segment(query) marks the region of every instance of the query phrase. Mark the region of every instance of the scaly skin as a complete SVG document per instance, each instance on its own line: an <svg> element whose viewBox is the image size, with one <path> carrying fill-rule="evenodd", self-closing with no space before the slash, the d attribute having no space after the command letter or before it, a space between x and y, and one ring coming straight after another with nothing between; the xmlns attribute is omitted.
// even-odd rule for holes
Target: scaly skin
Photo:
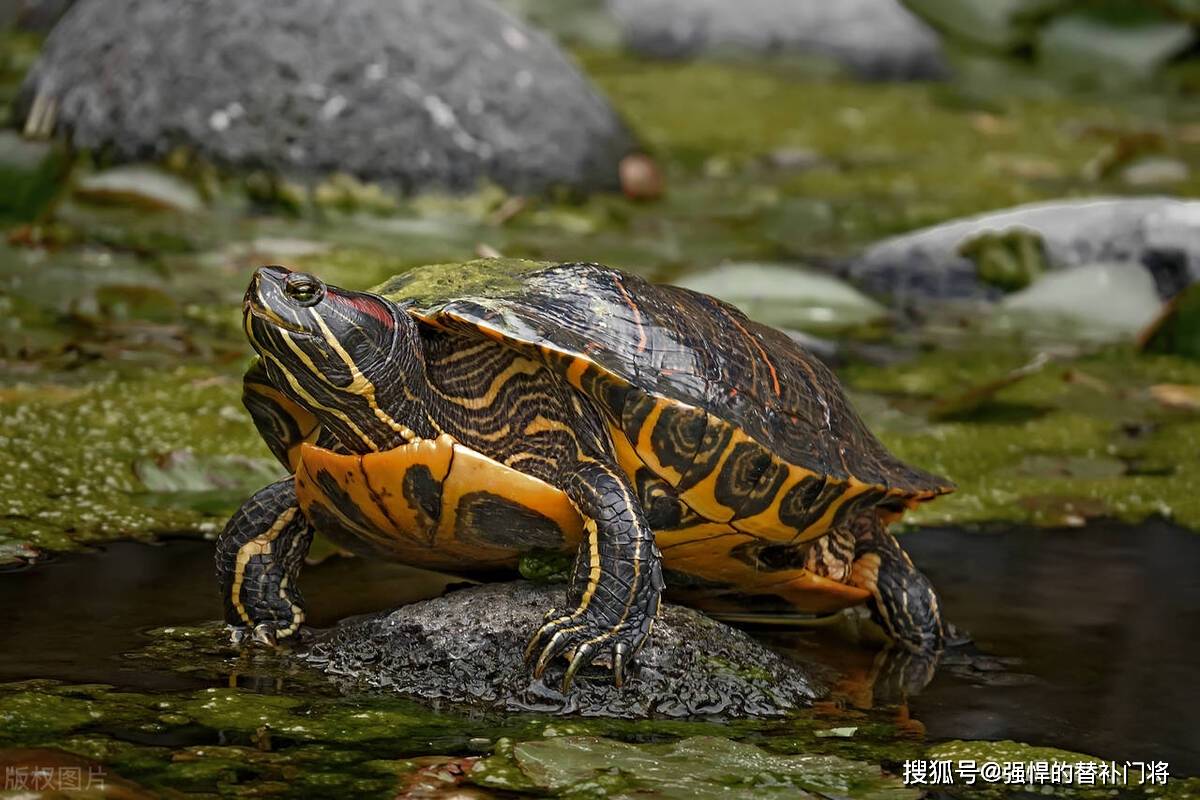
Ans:
<svg viewBox="0 0 1200 800"><path fill-rule="evenodd" d="M624 476L611 467L595 462L583 465L568 483L568 492L586 518L585 528L587 535L578 555L571 599L578 604L574 612L551 619L533 636L526 650L527 661L535 657L534 677L540 677L550 662L563 653L573 654L563 679L563 692L568 690L578 670L602 654L608 656L617 686L622 686L626 668L647 639L657 612L664 583L661 570L661 557L654 540L654 535Z"/></svg>
<svg viewBox="0 0 1200 800"><path fill-rule="evenodd" d="M297 585L297 578L315 531L297 507L294 480L288 478L269 485L252 496L230 520L217 540L216 565L227 622L235 642L248 639L269 645L298 633L305 617L302 598Z"/></svg>

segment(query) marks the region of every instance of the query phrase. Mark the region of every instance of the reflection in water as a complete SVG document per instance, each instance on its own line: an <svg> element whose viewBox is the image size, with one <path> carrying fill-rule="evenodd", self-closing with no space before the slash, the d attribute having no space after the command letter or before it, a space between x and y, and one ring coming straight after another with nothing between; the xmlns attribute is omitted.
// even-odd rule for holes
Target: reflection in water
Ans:
<svg viewBox="0 0 1200 800"><path fill-rule="evenodd" d="M909 690L923 679L917 666L807 630L760 629L755 635L805 660L827 663L840 672L839 692L848 704L866 709L907 696L914 734L924 725L930 738L1012 739L1082 751L1119 760L1167 760L1176 775L1200 773L1200 705L1195 702L1200 669L1200 536L1158 522L1138 527L1103 525L1068 531L1011 530L989 533L929 529L904 538L905 546L941 592L946 617L969 632L975 644L948 650L932 682L916 697ZM213 575L211 542L180 541L157 547L118 543L95 554L69 556L0 578L0 681L40 677L103 682L152 690L194 687L200 680L165 672L136 671L119 655L143 647L146 628L219 618L220 610ZM343 616L392 606L441 593L449 579L399 566L334 558L304 572L304 588L315 625L324 626Z"/></svg>
<svg viewBox="0 0 1200 800"><path fill-rule="evenodd" d="M1200 673L1200 536L1158 521L1139 526L1099 525L1063 531L1023 530L991 533L927 530L904 538L904 546L941 591L946 616L968 630L979 650L995 659L948 658L932 684L911 702L912 714L926 723L931 738L1015 739L1079 750L1119 760L1167 760L1175 774L1200 774L1200 703L1196 702Z"/></svg>
<svg viewBox="0 0 1200 800"><path fill-rule="evenodd" d="M142 648L148 640L141 634L150 628L220 619L222 614L213 565L213 543L193 540L177 540L158 546L129 543L106 544L99 553L67 556L13 573L0 573L0 657L0 681L41 677L83 682L100 682L145 689L195 688L198 681L172 673L135 671L120 655ZM302 582L312 625L326 626L343 617L439 595L452 579L399 565L355 559L334 558L304 571Z"/></svg>
<svg viewBox="0 0 1200 800"><path fill-rule="evenodd" d="M827 664L840 674L834 691L847 706L864 709L897 703L923 725L930 739L1009 739L1076 750L1122 761L1167 760L1176 775L1200 775L1200 705L1195 700L1200 682L1200 535L1157 521L1135 527L1098 523L1086 529L997 531L923 530L903 538L905 548L940 591L945 617L970 634L971 642L948 648L931 683L918 693L921 677L905 659L860 648L813 630L760 629L755 633L774 647L805 661Z"/></svg>

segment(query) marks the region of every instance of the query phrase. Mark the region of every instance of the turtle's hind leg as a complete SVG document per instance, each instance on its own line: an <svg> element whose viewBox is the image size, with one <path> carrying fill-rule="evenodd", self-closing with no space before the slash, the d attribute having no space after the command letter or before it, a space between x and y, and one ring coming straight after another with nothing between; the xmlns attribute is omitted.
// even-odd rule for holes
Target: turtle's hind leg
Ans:
<svg viewBox="0 0 1200 800"><path fill-rule="evenodd" d="M253 641L273 645L276 641L296 634L305 618L302 599L297 584L297 578L313 536L313 529L300 510L296 499L294 479L290 477L265 487L244 503L227 524L217 540L216 565L225 612L235 642L243 641L249 634Z"/></svg>
<svg viewBox="0 0 1200 800"><path fill-rule="evenodd" d="M943 647L944 633L938 596L927 578L917 569L876 512L868 512L852 521L849 526L854 536L854 558L849 582L869 591L873 597L869 604L872 618L895 643L915 653L939 652Z"/></svg>

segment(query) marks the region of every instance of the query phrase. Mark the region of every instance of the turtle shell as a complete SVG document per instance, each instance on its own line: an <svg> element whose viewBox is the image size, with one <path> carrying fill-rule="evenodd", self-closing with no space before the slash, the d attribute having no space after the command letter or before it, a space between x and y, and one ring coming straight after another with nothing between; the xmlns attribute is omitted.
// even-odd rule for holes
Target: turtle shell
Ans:
<svg viewBox="0 0 1200 800"><path fill-rule="evenodd" d="M794 544L816 538L847 517L878 505L898 510L953 490L951 482L898 460L875 438L852 408L831 371L782 332L750 320L736 308L709 296L674 286L654 284L614 269L591 263L551 264L507 259L488 259L465 264L424 266L393 278L373 290L398 304L424 325L493 339L541 361L595 401L606 414L620 463L651 505L656 485L683 502L650 520L657 530L695 530L707 540L715 533L701 528L714 525L755 538Z"/></svg>

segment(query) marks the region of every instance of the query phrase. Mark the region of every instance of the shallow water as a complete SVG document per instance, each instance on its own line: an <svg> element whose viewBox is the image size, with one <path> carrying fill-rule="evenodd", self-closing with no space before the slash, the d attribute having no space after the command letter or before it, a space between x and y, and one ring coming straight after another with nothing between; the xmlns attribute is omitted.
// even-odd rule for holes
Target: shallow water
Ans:
<svg viewBox="0 0 1200 800"><path fill-rule="evenodd" d="M982 653L1018 661L990 675L964 666L945 663L930 686L911 703L913 716L925 722L930 738L1016 739L1081 751L1119 760L1167 760L1173 774L1200 774L1200 704L1196 703L1200 674L1200 537L1160 521L1135 527L1098 525L1068 530L1025 529L966 534L951 530L930 530L904 539L905 545L940 590L948 617L968 630Z"/></svg>
<svg viewBox="0 0 1200 800"><path fill-rule="evenodd" d="M1193 568L1200 560L1200 537L1155 521L1141 526L1096 525L1076 530L1007 529L994 531L924 530L905 537L905 544L940 589L947 616L973 635L974 644L951 652L930 685L909 702L911 716L924 724L929 739L1013 739L1131 761L1167 760L1174 776L1200 774L1200 709L1193 700L1200 675L1200 585ZM159 546L115 542L94 553L69 556L0 577L0 607L8 623L0 629L0 681L44 676L75 682L101 682L148 691L199 688L206 683L166 670L136 669L120 655L144 646L148 628L217 618L221 612L212 579L211 543L177 539ZM334 559L305 571L305 586L314 625L327 625L341 617L437 594L448 584L445 578L396 566ZM774 646L846 670L871 662L869 653L816 639L811 632L781 633L776 630L757 633ZM29 603L29 598L53 598L53 604Z"/></svg>
<svg viewBox="0 0 1200 800"><path fill-rule="evenodd" d="M45 678L77 682L100 682L133 689L186 689L206 685L172 672L134 669L120 657L147 644L145 632L158 627L220 619L223 614L214 579L213 543L180 538L157 545L117 542L97 548L94 553L66 555L25 569L0 574L0 606L8 623L0 628L0 681ZM393 564L336 558L304 572L303 583L313 626L328 626L340 618L438 595L453 579ZM47 602L29 602L34 597Z"/></svg>

